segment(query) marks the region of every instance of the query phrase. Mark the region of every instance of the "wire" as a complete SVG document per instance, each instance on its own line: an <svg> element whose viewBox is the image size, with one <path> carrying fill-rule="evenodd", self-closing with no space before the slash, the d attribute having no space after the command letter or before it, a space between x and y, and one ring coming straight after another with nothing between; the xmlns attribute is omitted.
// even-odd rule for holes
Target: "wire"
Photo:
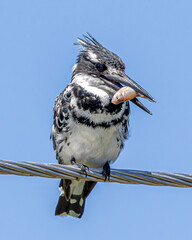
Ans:
<svg viewBox="0 0 192 240"><path fill-rule="evenodd" d="M79 180L102 182L104 183L105 177L102 173L103 170L98 168L89 168L87 171L87 175L83 174L81 169L75 166L43 163L25 162L16 161L0 160L0 174L10 174L24 176L36 176L50 178L62 178L74 180L74 179ZM173 173L155 172L146 171L130 170L125 170L111 169L111 173L109 182L112 182L128 184L141 184L157 186L162 186L185 187L192 187L192 175L190 174Z"/></svg>

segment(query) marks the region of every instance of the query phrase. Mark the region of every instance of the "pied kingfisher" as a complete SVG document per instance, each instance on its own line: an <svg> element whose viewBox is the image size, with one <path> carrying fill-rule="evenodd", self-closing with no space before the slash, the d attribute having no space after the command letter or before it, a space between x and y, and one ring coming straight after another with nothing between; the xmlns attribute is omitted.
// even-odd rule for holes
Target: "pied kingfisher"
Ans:
<svg viewBox="0 0 192 240"><path fill-rule="evenodd" d="M109 164L114 162L123 148L123 144L128 134L128 120L130 111L129 102L121 103L117 105L112 104L111 100L116 91L120 89L123 84L132 88L150 100L155 101L145 90L125 74L125 66L120 57L105 48L89 34L83 39L79 38L76 44L81 46L81 50L76 63L73 68L72 81L56 99L54 109L54 117L51 135L56 156L59 164L75 164L83 168L90 167L103 168L107 179L110 175L110 168ZM68 215L75 217L81 218L84 210L85 200L96 184L96 182L90 181L83 181L62 179L60 183L60 188L61 192L55 212L55 215L63 216ZM132 102L150 114L152 113L135 97Z"/></svg>

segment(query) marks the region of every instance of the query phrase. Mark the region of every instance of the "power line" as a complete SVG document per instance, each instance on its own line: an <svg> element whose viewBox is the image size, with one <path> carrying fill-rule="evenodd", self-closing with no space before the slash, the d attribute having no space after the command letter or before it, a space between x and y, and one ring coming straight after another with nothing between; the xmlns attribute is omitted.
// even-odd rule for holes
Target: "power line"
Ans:
<svg viewBox="0 0 192 240"><path fill-rule="evenodd" d="M24 176L35 176L51 178L59 178L72 179L86 180L86 181L90 180L100 182L104 182L105 178L102 173L102 169L94 168L90 168L87 171L87 175L83 174L81 169L75 166L43 163L25 162L16 161L0 160L0 174L10 174ZM192 174L171 173L157 172L146 171L130 170L125 170L111 169L111 174L109 182L123 183L126 184L140 184L158 186L188 187L192 187Z"/></svg>

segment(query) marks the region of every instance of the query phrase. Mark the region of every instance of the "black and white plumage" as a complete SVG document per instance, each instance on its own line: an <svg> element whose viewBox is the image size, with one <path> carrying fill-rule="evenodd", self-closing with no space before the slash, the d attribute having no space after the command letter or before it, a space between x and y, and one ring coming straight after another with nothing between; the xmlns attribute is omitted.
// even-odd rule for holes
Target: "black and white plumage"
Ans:
<svg viewBox="0 0 192 240"><path fill-rule="evenodd" d="M86 40L78 39L79 45L83 48L73 69L72 81L58 97L55 102L54 113L54 120L51 135L56 156L59 164L70 164L75 163L81 166L85 165L89 167L96 167L101 168L108 165L116 160L123 147L123 144L128 134L128 119L130 111L129 102L122 103L115 105L111 103L112 96L120 88L122 83L130 86L146 96L150 100L154 100L147 92L132 80L125 75L125 66L121 59L115 54L106 49L100 44L90 35L84 36ZM60 183L61 194L55 212L56 215L69 215L80 218L83 214L86 198L94 187L96 183L91 181L86 181L68 180L62 179ZM136 98L135 103L143 109L149 112Z"/></svg>

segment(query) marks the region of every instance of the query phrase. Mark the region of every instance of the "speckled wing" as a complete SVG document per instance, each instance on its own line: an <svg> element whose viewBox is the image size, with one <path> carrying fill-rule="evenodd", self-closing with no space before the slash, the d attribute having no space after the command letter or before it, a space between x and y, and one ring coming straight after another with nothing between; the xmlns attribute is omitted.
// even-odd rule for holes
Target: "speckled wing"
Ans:
<svg viewBox="0 0 192 240"><path fill-rule="evenodd" d="M53 146L57 156L58 161L60 162L58 155L61 151L62 150L63 142L66 142L68 137L69 127L70 129L69 122L69 108L71 96L71 91L68 87L59 95L58 95L55 101L55 105L53 110L54 114L53 124L52 129L51 136L50 136L53 142Z"/></svg>

